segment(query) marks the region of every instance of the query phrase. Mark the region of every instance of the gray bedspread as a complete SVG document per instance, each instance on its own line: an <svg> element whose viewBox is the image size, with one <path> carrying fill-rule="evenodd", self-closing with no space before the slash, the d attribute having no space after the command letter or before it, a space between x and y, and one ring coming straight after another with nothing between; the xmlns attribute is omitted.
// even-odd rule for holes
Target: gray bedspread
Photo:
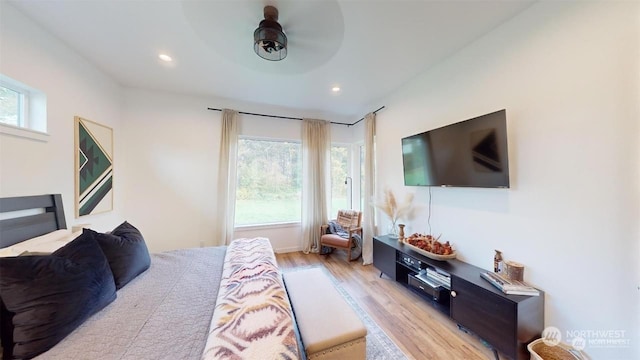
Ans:
<svg viewBox="0 0 640 360"><path fill-rule="evenodd" d="M137 360L152 359L200 359L206 340L217 296L223 265L226 247L177 250L151 255L151 265L149 269L118 291L116 300L89 319L71 334L50 350L35 359L133 359Z"/></svg>

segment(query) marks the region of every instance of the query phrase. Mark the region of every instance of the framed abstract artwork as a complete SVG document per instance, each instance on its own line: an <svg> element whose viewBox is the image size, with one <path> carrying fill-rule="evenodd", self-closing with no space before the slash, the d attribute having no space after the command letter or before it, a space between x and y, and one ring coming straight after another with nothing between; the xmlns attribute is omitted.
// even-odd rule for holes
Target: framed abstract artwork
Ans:
<svg viewBox="0 0 640 360"><path fill-rule="evenodd" d="M111 211L113 207L113 131L110 127L76 116L74 129L75 133L75 201L76 217Z"/></svg>

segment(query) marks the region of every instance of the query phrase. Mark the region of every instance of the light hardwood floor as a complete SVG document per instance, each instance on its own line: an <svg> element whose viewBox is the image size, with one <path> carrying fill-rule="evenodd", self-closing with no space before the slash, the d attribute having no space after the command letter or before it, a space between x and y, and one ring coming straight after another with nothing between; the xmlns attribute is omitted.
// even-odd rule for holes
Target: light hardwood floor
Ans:
<svg viewBox="0 0 640 360"><path fill-rule="evenodd" d="M276 254L278 265L283 269L320 264L330 271L341 285L409 358L420 359L494 359L491 350L483 345L479 339L458 329L456 324L447 317L433 308L421 298L408 289L385 276L379 277L380 273L373 265L363 266L361 260L346 262L346 252L338 250L328 256L298 252Z"/></svg>

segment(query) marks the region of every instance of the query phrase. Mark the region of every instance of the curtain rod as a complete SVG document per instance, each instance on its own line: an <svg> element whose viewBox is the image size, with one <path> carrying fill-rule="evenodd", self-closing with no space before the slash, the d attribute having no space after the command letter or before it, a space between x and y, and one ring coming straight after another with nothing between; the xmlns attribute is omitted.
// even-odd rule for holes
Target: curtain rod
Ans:
<svg viewBox="0 0 640 360"><path fill-rule="evenodd" d="M258 116L276 118L292 120L296 120L300 121L303 120L302 118L273 115L247 112L239 111L238 112L238 113L242 114ZM365 119L364 118L364 117L352 124L346 123L334 122L330 122L331 124L344 125L349 127L355 125ZM222 109L214 108L210 108L210 107L206 109L208 110L217 111L222 111ZM381 107L374 111L373 112L374 114L386 107L385 106L381 106Z"/></svg>
<svg viewBox="0 0 640 360"><path fill-rule="evenodd" d="M374 111L372 112L375 114L377 114L377 112L385 108L384 104L383 106L382 106ZM352 124L350 125L355 125L362 121L363 119L364 121L364 117L360 119L359 120Z"/></svg>

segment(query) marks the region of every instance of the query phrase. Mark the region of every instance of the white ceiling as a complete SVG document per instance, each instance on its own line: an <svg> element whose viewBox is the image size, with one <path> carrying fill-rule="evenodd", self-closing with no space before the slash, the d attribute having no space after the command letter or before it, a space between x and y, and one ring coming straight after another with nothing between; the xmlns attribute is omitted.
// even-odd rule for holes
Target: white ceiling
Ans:
<svg viewBox="0 0 640 360"><path fill-rule="evenodd" d="M217 97L333 114L355 121L372 109L368 108L406 82L530 6L533 1L514 1L338 0L261 1L257 0L170 1L146 0L54 0L26 1L9 1L21 11L62 40L124 86ZM258 57L253 51L253 32L262 18L264 4L276 5L280 13L279 21L289 39L287 59L279 62L269 62ZM168 53L175 60L170 64L162 63L157 57L160 52ZM339 85L343 90L337 95L331 92L331 86Z"/></svg>

